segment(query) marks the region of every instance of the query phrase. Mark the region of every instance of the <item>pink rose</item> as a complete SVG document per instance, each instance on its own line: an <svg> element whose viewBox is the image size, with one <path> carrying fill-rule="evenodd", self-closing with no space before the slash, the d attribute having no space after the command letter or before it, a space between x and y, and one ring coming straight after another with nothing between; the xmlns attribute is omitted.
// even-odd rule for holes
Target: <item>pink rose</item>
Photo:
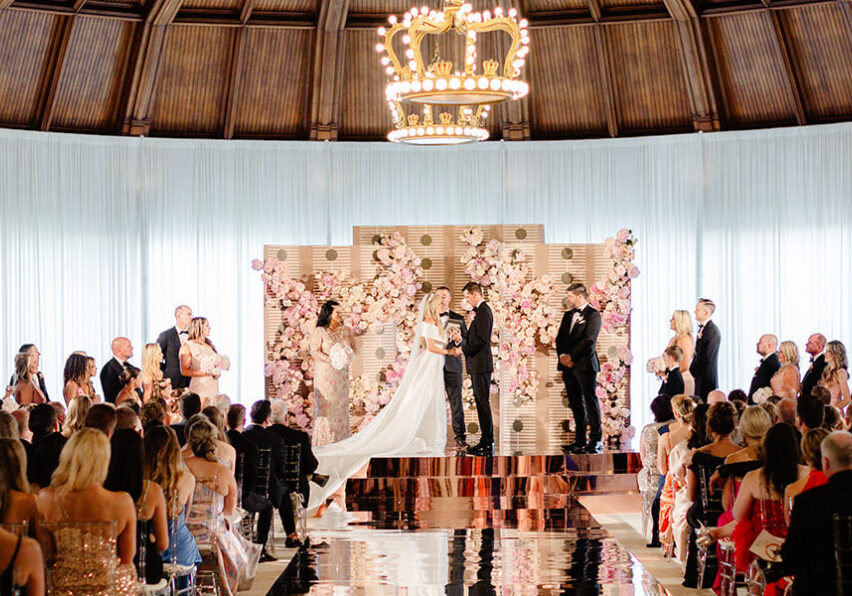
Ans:
<svg viewBox="0 0 852 596"><path fill-rule="evenodd" d="M626 242L629 237L630 233L629 229L623 228L617 232L617 238L618 242L622 243Z"/></svg>
<svg viewBox="0 0 852 596"><path fill-rule="evenodd" d="M632 279L634 279L639 276L640 273L638 267L634 266L633 265L629 271L628 276Z"/></svg>
<svg viewBox="0 0 852 596"><path fill-rule="evenodd" d="M251 265L254 270L259 271L263 269L264 265L262 261L258 259L254 259L253 261L252 259Z"/></svg>

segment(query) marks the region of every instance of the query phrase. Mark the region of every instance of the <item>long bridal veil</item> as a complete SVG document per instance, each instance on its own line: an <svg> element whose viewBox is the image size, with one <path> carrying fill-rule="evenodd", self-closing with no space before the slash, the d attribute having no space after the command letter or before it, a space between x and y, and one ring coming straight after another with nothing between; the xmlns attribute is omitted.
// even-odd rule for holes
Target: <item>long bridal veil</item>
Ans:
<svg viewBox="0 0 852 596"><path fill-rule="evenodd" d="M319 462L317 472L330 476L325 487L312 486L308 511L314 511L350 477L365 465L371 457L409 455L443 452L446 433L446 419L442 420L443 426L432 416L427 416L430 407L435 407L435 398L440 399L440 406L444 408L442 371L443 358L422 350L423 321L428 296L421 301L415 326L416 330L407 367L393 397L374 419L359 432L339 442L314 448L314 452Z"/></svg>

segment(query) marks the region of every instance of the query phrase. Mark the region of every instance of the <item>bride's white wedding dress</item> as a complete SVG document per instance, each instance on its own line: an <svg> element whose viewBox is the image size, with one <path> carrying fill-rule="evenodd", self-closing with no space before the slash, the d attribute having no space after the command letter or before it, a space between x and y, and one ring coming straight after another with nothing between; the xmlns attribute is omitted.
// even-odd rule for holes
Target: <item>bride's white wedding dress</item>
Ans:
<svg viewBox="0 0 852 596"><path fill-rule="evenodd" d="M311 486L308 510L314 511L353 474L363 467L372 457L388 456L443 455L446 442L446 411L443 375L444 355L430 352L420 346L420 338L434 340L440 347L446 344L437 326L422 322L422 307L411 357L396 392L389 402L369 424L356 434L341 441L312 449L319 462L317 473L329 475L329 479L325 487Z"/></svg>

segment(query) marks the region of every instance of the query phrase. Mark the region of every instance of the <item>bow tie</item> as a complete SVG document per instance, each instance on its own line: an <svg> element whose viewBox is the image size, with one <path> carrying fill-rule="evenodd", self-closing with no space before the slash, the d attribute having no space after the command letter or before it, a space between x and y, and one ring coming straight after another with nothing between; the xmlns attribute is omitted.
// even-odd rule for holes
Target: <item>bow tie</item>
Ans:
<svg viewBox="0 0 852 596"><path fill-rule="evenodd" d="M449 311L446 311L441 313L440 314L439 316L449 316Z"/></svg>
<svg viewBox="0 0 852 596"><path fill-rule="evenodd" d="M704 325L703 323L699 323L698 326L698 330L699 332L703 329Z"/></svg>
<svg viewBox="0 0 852 596"><path fill-rule="evenodd" d="M182 330L184 331L179 331L179 335L188 335L188 330Z"/></svg>

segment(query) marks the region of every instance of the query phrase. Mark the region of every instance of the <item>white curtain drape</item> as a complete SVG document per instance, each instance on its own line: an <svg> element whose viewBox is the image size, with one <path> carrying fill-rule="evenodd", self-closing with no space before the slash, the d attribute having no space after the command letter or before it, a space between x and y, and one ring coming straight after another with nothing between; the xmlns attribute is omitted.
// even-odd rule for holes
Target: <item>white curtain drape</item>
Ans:
<svg viewBox="0 0 852 596"><path fill-rule="evenodd" d="M639 239L637 263L643 273L635 283L631 341L636 361L632 378L634 424L642 424L657 386L642 366L668 343L668 319L676 308L692 310L699 295L713 298L719 306L715 318L723 333L720 372L723 389L747 386L756 362L753 345L761 332L774 332L803 346L808 334L818 330L833 338L852 341L852 320L844 306L850 295L850 240L852 230L852 124L838 124L803 128L576 142L491 143L459 148L406 148L385 144L133 139L0 130L0 314L0 361L9 375L20 343L37 343L51 394L60 395L64 361L72 350L83 349L104 363L113 336L126 335L133 341L139 363L142 346L173 323L173 307L184 302L212 321L212 339L235 363L220 385L233 399L248 403L263 396L263 321L261 281L248 265L265 244L351 244L353 225L544 223L547 242L599 242L622 227L631 227Z"/></svg>

